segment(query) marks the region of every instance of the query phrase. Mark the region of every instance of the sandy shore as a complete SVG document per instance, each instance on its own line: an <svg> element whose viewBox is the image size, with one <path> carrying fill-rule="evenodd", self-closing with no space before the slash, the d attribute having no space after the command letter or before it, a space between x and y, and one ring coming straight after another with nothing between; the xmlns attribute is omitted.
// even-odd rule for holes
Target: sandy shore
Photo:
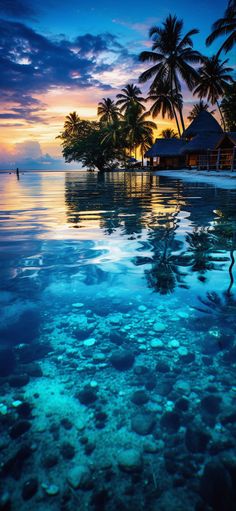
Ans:
<svg viewBox="0 0 236 511"><path fill-rule="evenodd" d="M216 171L205 171L189 170L184 169L180 170L172 170L158 171L154 173L157 175L171 177L179 178L190 182L196 182L196 181L215 185L215 186L226 189L236 189L236 171L232 172L233 171L221 171L217 173Z"/></svg>

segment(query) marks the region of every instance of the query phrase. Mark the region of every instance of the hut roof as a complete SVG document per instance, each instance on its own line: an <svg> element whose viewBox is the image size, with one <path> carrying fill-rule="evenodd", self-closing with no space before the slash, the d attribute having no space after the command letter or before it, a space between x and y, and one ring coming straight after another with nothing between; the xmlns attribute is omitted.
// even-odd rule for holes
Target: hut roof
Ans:
<svg viewBox="0 0 236 511"><path fill-rule="evenodd" d="M205 152L208 150L214 150L217 145L222 138L222 135L219 133L208 133L204 132L204 133L199 134L192 139L192 140L188 142L186 146L183 148L182 153L188 153Z"/></svg>
<svg viewBox="0 0 236 511"><path fill-rule="evenodd" d="M160 139L156 139L156 141L152 147L146 152L145 157L157 157L164 156L168 157L173 156L180 156L182 150L185 146L187 142L181 139L169 138L171 139L158 138Z"/></svg>
<svg viewBox="0 0 236 511"><path fill-rule="evenodd" d="M185 130L182 137L189 138L204 132L213 133L223 133L223 131L221 127L217 121L213 116L213 115L206 111L201 111L197 116Z"/></svg>

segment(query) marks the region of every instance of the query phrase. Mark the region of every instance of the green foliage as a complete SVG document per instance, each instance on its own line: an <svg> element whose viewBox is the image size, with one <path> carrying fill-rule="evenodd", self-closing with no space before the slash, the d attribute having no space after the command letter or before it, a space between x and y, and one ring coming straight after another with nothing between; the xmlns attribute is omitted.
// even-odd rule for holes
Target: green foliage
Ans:
<svg viewBox="0 0 236 511"><path fill-rule="evenodd" d="M84 121L77 118L77 129L71 134L70 129L69 132L65 121L64 130L59 137L61 140L62 148L62 152L66 162L76 161L80 161L84 167L88 167L92 169L96 168L101 171L112 168L117 165L117 161L121 161L125 158L124 151L111 144L109 140L105 141L104 139L107 133L107 129L103 124L92 121Z"/></svg>
<svg viewBox="0 0 236 511"><path fill-rule="evenodd" d="M221 103L221 108L225 122L227 132L228 131L236 131L236 82L233 83L233 84L226 89L226 92L223 99Z"/></svg>

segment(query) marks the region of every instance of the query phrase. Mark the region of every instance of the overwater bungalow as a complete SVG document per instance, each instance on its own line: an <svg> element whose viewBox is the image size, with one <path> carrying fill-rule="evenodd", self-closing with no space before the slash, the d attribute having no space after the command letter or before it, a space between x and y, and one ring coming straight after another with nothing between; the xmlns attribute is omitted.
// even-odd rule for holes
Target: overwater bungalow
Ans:
<svg viewBox="0 0 236 511"><path fill-rule="evenodd" d="M224 132L219 124L212 114L206 111L202 111L198 115L185 130L181 139L157 139L154 145L147 152L145 156L150 159L150 167L155 168L166 169L194 168L212 170L232 170L236 169L236 133L228 132Z"/></svg>

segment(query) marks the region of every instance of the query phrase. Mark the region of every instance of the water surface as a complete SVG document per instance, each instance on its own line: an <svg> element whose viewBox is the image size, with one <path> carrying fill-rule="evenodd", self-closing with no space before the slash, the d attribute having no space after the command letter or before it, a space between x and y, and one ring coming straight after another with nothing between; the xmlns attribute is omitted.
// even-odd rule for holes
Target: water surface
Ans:
<svg viewBox="0 0 236 511"><path fill-rule="evenodd" d="M234 256L236 248L236 190L225 190L201 183L185 183L180 180L143 173L59 173L24 173L18 181L13 173L0 175L0 296L1 310L0 335L2 365L0 361L0 402L6 407L1 424L4 445L0 453L3 465L24 442L35 443L37 447L16 478L14 470L3 470L2 477L10 490L13 509L28 509L22 494L23 483L34 474L38 484L36 493L29 499L32 506L55 510L62 506L63 495L68 494L67 509L77 510L78 497L83 509L130 509L162 511L194 510L200 505L223 511L205 489L209 468L212 482L217 476L210 464L216 464L227 478L231 477L229 466L235 445L235 419L229 418L235 402L235 371L236 357L235 324L236 301ZM88 468L90 483L87 488L72 489L68 481L68 471L79 464ZM16 399L30 404L31 412L24 418L30 428L15 438L11 435L12 428L23 419L13 404ZM48 473L44 453L49 447L59 459ZM227 502L225 511L232 511L233 490L227 487L222 498ZM57 495L49 498L43 485L58 485ZM72 446L73 456L66 456L65 441ZM127 458L136 456L136 467ZM112 359L124 356L118 364ZM43 373L38 375L34 363ZM17 382L18 375L27 379ZM121 455L126 457L122 467ZM134 423L138 415L140 425ZM70 427L64 428L68 419Z"/></svg>

